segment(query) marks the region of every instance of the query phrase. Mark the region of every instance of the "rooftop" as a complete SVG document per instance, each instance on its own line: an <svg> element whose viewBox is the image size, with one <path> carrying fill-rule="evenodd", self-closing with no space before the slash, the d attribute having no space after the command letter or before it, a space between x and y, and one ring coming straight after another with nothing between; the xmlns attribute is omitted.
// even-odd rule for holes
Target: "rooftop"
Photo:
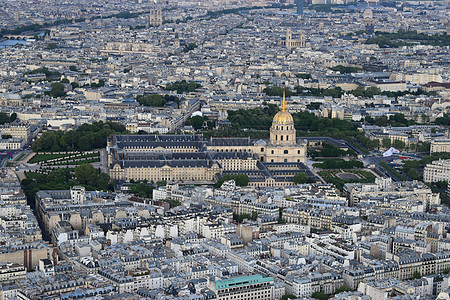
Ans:
<svg viewBox="0 0 450 300"><path fill-rule="evenodd" d="M271 277L265 277L265 279L262 275L258 274L259 275L255 275L239 277L216 281L215 284L216 290L230 288L234 287L239 286L254 284L269 282L273 282L274 279Z"/></svg>

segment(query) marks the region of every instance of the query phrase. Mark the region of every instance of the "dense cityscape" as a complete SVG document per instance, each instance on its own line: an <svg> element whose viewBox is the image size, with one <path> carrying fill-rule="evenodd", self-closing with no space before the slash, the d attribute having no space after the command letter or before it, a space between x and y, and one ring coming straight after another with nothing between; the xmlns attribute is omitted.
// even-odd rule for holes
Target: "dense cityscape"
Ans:
<svg viewBox="0 0 450 300"><path fill-rule="evenodd" d="M450 2L446 0L253 0L129 0L0 0L0 299L52 299L263 300L312 299L321 300L450 299Z"/></svg>

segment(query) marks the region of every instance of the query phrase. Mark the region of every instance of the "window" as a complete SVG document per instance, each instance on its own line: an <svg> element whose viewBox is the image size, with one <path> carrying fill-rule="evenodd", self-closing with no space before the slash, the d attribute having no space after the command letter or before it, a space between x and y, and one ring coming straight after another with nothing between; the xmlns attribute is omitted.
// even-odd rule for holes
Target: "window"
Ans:
<svg viewBox="0 0 450 300"><path fill-rule="evenodd" d="M300 154L300 150L296 151L299 153L297 154Z"/></svg>
<svg viewBox="0 0 450 300"><path fill-rule="evenodd" d="M289 140L289 136L286 136L286 141L288 141Z"/></svg>
<svg viewBox="0 0 450 300"><path fill-rule="evenodd" d="M284 154L288 154L288 150L284 150Z"/></svg>
<svg viewBox="0 0 450 300"><path fill-rule="evenodd" d="M274 150L271 150L271 154L274 154Z"/></svg>
<svg viewBox="0 0 450 300"><path fill-rule="evenodd" d="M283 141L283 135L281 135L281 139L279 140Z"/></svg>
<svg viewBox="0 0 450 300"><path fill-rule="evenodd" d="M264 152L264 148L260 148L262 149L259 151Z"/></svg>

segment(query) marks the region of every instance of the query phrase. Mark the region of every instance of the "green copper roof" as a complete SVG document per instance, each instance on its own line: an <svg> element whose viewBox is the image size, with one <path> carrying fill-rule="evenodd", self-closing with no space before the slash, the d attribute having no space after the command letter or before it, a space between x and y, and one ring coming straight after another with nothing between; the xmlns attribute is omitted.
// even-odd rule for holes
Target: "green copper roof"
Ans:
<svg viewBox="0 0 450 300"><path fill-rule="evenodd" d="M263 278L263 276L259 274L255 275L254 275L238 277L222 280L217 281L215 282L215 286L216 290L230 288L238 286L242 286L245 285L262 283L269 282L275 280L271 277L267 277Z"/></svg>

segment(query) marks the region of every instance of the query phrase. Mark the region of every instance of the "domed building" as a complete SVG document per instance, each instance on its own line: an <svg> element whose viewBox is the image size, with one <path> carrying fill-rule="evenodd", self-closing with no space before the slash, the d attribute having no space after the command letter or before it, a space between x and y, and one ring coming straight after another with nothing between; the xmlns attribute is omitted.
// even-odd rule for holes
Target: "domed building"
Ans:
<svg viewBox="0 0 450 300"><path fill-rule="evenodd" d="M198 135L114 135L109 138L107 145L109 172L112 179L124 181L135 180L162 181L209 184L213 183L224 174L245 174L249 176L251 186L288 186L293 184L293 177L300 172L305 172L310 179L315 177L306 167L307 142L301 138L296 138L296 132L292 115L288 111L284 94L279 111L273 118L269 139L253 140L249 138L215 138L205 139Z"/></svg>
<svg viewBox="0 0 450 300"><path fill-rule="evenodd" d="M292 115L287 111L287 106L286 101L283 96L283 99L280 107L280 111L274 116L271 128L270 129L270 140L271 144L276 145L290 145L295 144L296 140L296 132L294 127L294 123Z"/></svg>
<svg viewBox="0 0 450 300"><path fill-rule="evenodd" d="M292 115L288 111L284 94L280 107L280 111L274 116L271 128L270 129L270 138L269 142L266 146L265 155L261 155L261 161L270 162L299 162L306 163L306 156L307 144L304 140L296 138L296 132Z"/></svg>

